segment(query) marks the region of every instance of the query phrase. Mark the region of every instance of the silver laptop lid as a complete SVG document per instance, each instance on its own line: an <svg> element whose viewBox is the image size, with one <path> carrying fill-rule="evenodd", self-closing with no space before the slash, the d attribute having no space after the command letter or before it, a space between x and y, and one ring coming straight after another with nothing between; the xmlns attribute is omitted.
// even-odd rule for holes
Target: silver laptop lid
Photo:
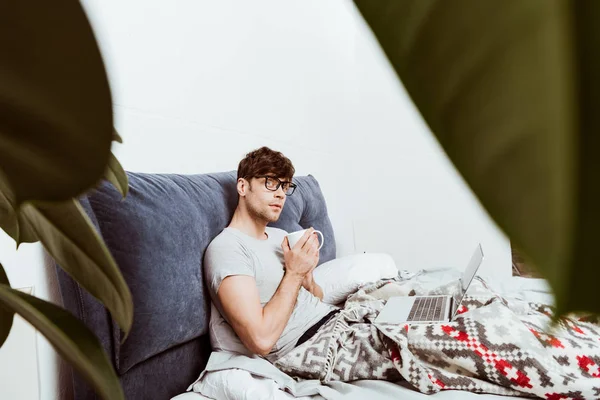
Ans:
<svg viewBox="0 0 600 400"><path fill-rule="evenodd" d="M453 320L468 289L473 279L483 260L484 256L481 244L478 244L460 280L460 286L457 293L453 297L453 307L452 311L451 320Z"/></svg>

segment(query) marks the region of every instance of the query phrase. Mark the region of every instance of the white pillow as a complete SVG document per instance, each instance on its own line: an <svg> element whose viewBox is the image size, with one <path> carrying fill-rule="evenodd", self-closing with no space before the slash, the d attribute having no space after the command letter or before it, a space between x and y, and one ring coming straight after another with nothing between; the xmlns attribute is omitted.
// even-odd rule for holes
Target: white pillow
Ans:
<svg viewBox="0 0 600 400"><path fill-rule="evenodd" d="M323 290L323 301L330 304L338 304L345 301L350 294L355 293L359 286L368 283L375 282L381 279L387 279L392 278L398 275L398 270L393 259L390 255L382 253L362 253L364 254L351 255L335 259L325 263L315 268L313 274L315 281Z"/></svg>

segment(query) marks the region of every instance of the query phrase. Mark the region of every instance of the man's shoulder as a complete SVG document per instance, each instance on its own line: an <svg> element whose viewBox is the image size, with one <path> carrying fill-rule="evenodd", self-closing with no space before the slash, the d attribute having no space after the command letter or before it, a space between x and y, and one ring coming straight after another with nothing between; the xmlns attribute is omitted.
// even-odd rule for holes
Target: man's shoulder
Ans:
<svg viewBox="0 0 600 400"><path fill-rule="evenodd" d="M247 263L251 258L251 253L240 237L226 230L224 230L212 240L208 246L204 255L204 266L206 271L213 272L224 267L229 268L230 265L234 265Z"/></svg>
<svg viewBox="0 0 600 400"><path fill-rule="evenodd" d="M220 250L225 248L238 247L242 246L243 244L242 240L236 235L231 232L226 228L220 233L210 242L208 246L207 251L213 251Z"/></svg>

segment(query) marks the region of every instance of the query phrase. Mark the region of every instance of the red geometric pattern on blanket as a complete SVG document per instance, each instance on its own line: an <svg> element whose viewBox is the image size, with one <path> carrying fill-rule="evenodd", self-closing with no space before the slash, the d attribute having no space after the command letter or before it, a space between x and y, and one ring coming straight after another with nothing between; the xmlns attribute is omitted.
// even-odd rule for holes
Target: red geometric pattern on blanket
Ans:
<svg viewBox="0 0 600 400"><path fill-rule="evenodd" d="M423 392L432 393L432 388L469 390L475 392L481 391L481 379L551 400L574 399L600 399L600 316L593 315L561 317L553 335L543 328L554 316L553 306L536 303L526 303L526 309L519 309L520 321L515 320L516 314L510 311L517 302L510 301L490 292L491 296L486 299L487 295L471 297L467 296L457 318L446 326L445 334L454 336L452 340L466 347L461 350L450 345L450 350L442 351L449 359L439 363L440 368L423 368L433 386L427 386L417 379L412 382ZM428 360L427 365L432 367L431 360L438 353L427 351L426 346L414 347L415 341L423 340L441 348L445 345L438 336L432 335L433 327L417 328L421 333L409 340L408 325L401 330L407 341L395 352L388 346L392 360L394 354L401 355L401 348L406 346L412 351L403 355L410 355L418 360ZM457 379L455 374L448 374L448 367L461 357L465 357L494 368L498 372L505 373L500 378L512 377L511 386L507 384L479 365L473 377L473 385L467 383L465 375ZM527 329L545 349L545 358L540 358L527 343L523 327ZM498 320L499 318L510 334L496 334L492 343L487 336L493 325L486 322ZM498 308L499 313L490 318L477 311L494 304L507 306ZM521 328L522 339L514 341L510 333L513 328ZM403 362L402 358L396 358L395 366L401 370ZM528 379L531 372L535 380ZM481 281L482 285L487 288L485 282ZM404 377L412 375L404 373Z"/></svg>
<svg viewBox="0 0 600 400"><path fill-rule="evenodd" d="M582 378L600 378L600 359L597 342L600 338L598 326L586 325L585 329L579 323L587 321L596 321L589 318L560 318L563 337L558 337L543 331L534 324L527 321L522 321L529 331L544 347L554 349L554 358L561 365L577 366L581 373L580 378L571 372L560 375L553 374L524 349L510 343L510 339L505 343L493 344L487 339L485 326L470 318L460 316L450 324L442 325L441 330L448 339L444 339L433 333L434 327L412 326L424 335L429 342L449 358L465 357L477 363L477 378L470 381L466 376L456 377L448 376L443 369L433 367L423 368L412 360L409 361L410 366L406 369L406 360L402 360L401 350L394 341L388 341L388 352L393 363L414 386L424 393L433 393L440 390L456 389L482 392L479 379L483 379L530 394L538 394L549 400L565 400L600 399L600 386L592 386L593 398L579 390L539 392L544 387L550 388L558 386L552 381L561 376L563 386ZM429 353L422 347L415 348L408 342L408 347L417 359L434 358L436 353ZM548 306L530 303L531 310L552 318L552 312ZM401 329L389 327L390 333L401 333L408 341L410 326L403 325ZM467 309L476 309L492 303L469 299L473 304ZM533 387L531 379L528 375L528 370L537 372L536 380L538 387ZM420 380L425 373L432 385L425 385ZM582 354L586 348L595 355ZM495 376L489 368L492 368L502 376Z"/></svg>
<svg viewBox="0 0 600 400"><path fill-rule="evenodd" d="M477 339L469 336L466 332L457 330L456 328L446 325L442 325L442 330L448 335L456 340L464 343L466 347L472 349L475 354L480 357L481 360L490 365L493 365L500 373L508 378L512 382L518 386L524 388L531 388L530 379L525 372L516 368L508 361L500 357L495 353L491 351Z"/></svg>
<svg viewBox="0 0 600 400"><path fill-rule="evenodd" d="M546 347L566 348L563 344L559 339L554 336L537 330L532 328L529 328L530 332L532 332L537 339Z"/></svg>
<svg viewBox="0 0 600 400"><path fill-rule="evenodd" d="M577 356L576 358L580 367L581 368L593 377L600 378L600 370L598 366L592 359L588 357L583 355L584 356Z"/></svg>

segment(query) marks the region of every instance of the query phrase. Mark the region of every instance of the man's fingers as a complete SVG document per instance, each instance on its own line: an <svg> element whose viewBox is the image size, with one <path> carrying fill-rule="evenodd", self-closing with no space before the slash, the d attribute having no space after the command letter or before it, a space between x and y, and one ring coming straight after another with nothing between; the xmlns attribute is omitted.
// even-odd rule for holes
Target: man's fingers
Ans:
<svg viewBox="0 0 600 400"><path fill-rule="evenodd" d="M312 242L312 249L314 253L318 254L319 252L319 246L320 244L318 236L316 233L315 234L314 232L312 236L314 240Z"/></svg>
<svg viewBox="0 0 600 400"><path fill-rule="evenodd" d="M315 238L315 240L313 248L313 254L314 254L318 255L319 253L319 243L317 238Z"/></svg>
<svg viewBox="0 0 600 400"><path fill-rule="evenodd" d="M287 236L283 238L283 240L281 245L284 253L285 255L290 249L290 248Z"/></svg>
<svg viewBox="0 0 600 400"><path fill-rule="evenodd" d="M302 248L306 248L305 247L311 238L312 238L314 230L313 228L309 228L303 235L301 239L300 238L299 243L302 243Z"/></svg>
<svg viewBox="0 0 600 400"><path fill-rule="evenodd" d="M303 248L303 249L306 253L310 254L312 253L314 248L315 248L315 242L316 238L314 237L315 235L314 234L310 236L305 245Z"/></svg>
<svg viewBox="0 0 600 400"><path fill-rule="evenodd" d="M317 252L312 254L313 268L310 270L314 270L318 264L319 256L318 250Z"/></svg>

